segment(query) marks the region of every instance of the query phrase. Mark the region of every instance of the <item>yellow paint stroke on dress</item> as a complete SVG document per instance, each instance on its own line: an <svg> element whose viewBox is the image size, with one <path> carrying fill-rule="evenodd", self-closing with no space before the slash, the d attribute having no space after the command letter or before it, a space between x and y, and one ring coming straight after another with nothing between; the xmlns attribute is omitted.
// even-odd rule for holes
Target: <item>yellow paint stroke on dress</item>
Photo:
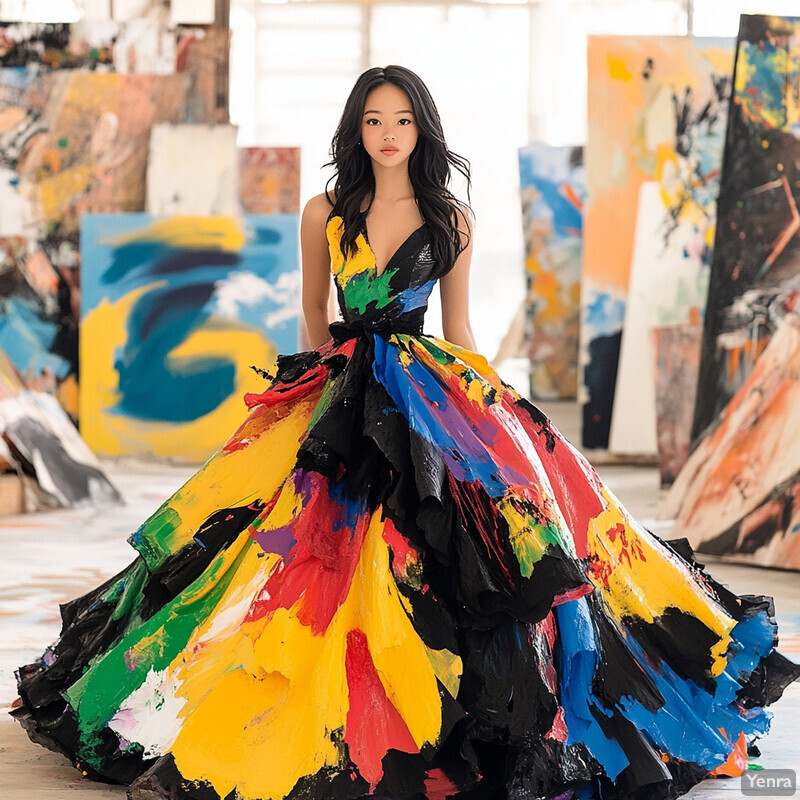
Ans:
<svg viewBox="0 0 800 800"><path fill-rule="evenodd" d="M247 505L258 499L268 503L282 486L295 464L298 446L304 437L319 394L318 390L307 398L288 402L284 414L271 422L268 436L258 436L252 430L258 427L258 409L254 410L232 439L249 442L243 448L217 454L157 511L143 527L144 534L133 543L146 559L151 568L192 541L196 532L206 519L220 509ZM169 530L165 531L158 521L163 519Z"/></svg>
<svg viewBox="0 0 800 800"><path fill-rule="evenodd" d="M412 352L414 359L424 364L435 372L439 372L444 368L460 376L463 371L463 365L467 365L490 387L501 393L507 392L511 389L503 383L486 358L480 354L433 336L413 337L402 334L391 337L394 341ZM443 366L438 363L420 340L426 340L446 354L454 358L456 362Z"/></svg>
<svg viewBox="0 0 800 800"><path fill-rule="evenodd" d="M418 636L396 590L389 564L389 549L384 539L379 508L371 519L349 593L325 632L318 636L299 621L293 609L279 609L269 618L237 625L246 596L253 596L270 568L258 573L258 561L251 561L251 552L242 564L243 578L234 582L249 587L237 596L229 593L193 639L186 660L173 664L181 686L177 692L188 700L181 712L185 722L171 749L180 772L209 782L221 797L235 789L240 800L285 797L301 777L314 774L326 767L340 767L341 751L331 736L344 728L349 706L345 665L347 634L357 628L365 633L374 665L390 701L402 716L418 746L437 741L441 728L440 701L436 678L455 690L459 660L442 653L433 657ZM220 623L217 618L230 613L231 625ZM215 627L218 632L212 641L207 632Z"/></svg>
<svg viewBox="0 0 800 800"><path fill-rule="evenodd" d="M725 655L731 640L730 633L736 623L693 579L689 567L680 563L661 548L655 540L639 535L634 524L608 489L603 488L602 495L607 509L590 522L588 532L588 545L590 556L611 568L606 571L606 583L590 571L590 576L616 620L620 621L626 616L633 616L650 623L669 608L676 608L695 617L717 636L718 640L711 650L713 661L711 673L715 678L721 674L727 663Z"/></svg>
<svg viewBox="0 0 800 800"><path fill-rule="evenodd" d="M336 278L338 284L343 287L356 275L374 268L374 258L366 243L363 233L356 237L357 252L346 258L339 245L343 230L341 217L335 216L328 222L326 231L329 244L329 250L331 262L331 270Z"/></svg>
<svg viewBox="0 0 800 800"><path fill-rule="evenodd" d="M430 663L437 677L453 698L457 697L463 672L463 666L462 659L457 655L446 649L436 650L426 647L426 653Z"/></svg>

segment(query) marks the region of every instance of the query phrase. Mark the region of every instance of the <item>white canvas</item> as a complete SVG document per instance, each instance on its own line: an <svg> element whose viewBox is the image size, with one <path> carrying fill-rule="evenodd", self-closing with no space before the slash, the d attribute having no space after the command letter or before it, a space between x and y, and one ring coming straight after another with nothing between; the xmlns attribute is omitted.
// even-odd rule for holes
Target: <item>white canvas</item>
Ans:
<svg viewBox="0 0 800 800"><path fill-rule="evenodd" d="M152 127L147 175L147 190L146 211L153 215L237 215L239 211L239 170L236 144L237 127L229 125L157 124Z"/></svg>
<svg viewBox="0 0 800 800"><path fill-rule="evenodd" d="M655 382L651 343L651 309L658 291L659 277L654 245L663 216L663 204L660 198L660 186L658 182L643 182L640 188L632 262L610 434L609 448L611 452L635 455L651 455L657 452Z"/></svg>
<svg viewBox="0 0 800 800"><path fill-rule="evenodd" d="M215 4L214 0L172 0L170 7L170 17L172 25L185 24L213 24L215 19Z"/></svg>

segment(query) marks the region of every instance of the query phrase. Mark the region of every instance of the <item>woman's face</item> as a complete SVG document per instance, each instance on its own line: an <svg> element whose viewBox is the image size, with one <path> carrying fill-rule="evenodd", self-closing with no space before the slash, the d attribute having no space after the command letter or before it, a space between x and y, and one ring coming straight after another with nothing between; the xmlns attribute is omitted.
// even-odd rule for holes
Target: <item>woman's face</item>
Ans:
<svg viewBox="0 0 800 800"><path fill-rule="evenodd" d="M362 144L374 163L386 167L405 165L416 145L418 137L418 130L408 95L400 88L390 83L386 83L374 89L368 94L362 120Z"/></svg>

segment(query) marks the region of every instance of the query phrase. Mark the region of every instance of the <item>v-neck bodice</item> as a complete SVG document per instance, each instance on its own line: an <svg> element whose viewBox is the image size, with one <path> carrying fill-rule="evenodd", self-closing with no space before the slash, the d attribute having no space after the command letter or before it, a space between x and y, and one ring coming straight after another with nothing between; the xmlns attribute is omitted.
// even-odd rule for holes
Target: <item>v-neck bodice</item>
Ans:
<svg viewBox="0 0 800 800"><path fill-rule="evenodd" d="M345 323L362 325L366 330L403 331L420 330L430 293L436 281L437 265L432 255L430 233L425 223L413 230L392 255L382 272L378 273L375 254L370 247L364 232L360 232L356 239L357 250L351 255L346 255L341 249L341 237L344 229L342 217L334 216L329 221L326 229L333 275L336 283L339 306Z"/></svg>
<svg viewBox="0 0 800 800"><path fill-rule="evenodd" d="M423 222L408 235L395 250L389 258L382 270L378 270L377 260L377 256L372 244L365 224L364 229L364 237L367 247L372 255L374 264L375 276L379 277L385 273L391 266L394 259L406 246L427 223Z"/></svg>

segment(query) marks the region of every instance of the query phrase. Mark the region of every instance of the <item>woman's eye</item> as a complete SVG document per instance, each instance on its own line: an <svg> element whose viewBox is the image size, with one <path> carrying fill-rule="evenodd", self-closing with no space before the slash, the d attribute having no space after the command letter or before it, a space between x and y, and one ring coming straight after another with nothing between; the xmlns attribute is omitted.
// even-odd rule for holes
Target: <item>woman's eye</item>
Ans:
<svg viewBox="0 0 800 800"><path fill-rule="evenodd" d="M380 123L379 119L374 118L370 118L365 121L366 126L367 125L379 125Z"/></svg>
<svg viewBox="0 0 800 800"><path fill-rule="evenodd" d="M412 124L413 121L411 119L403 118L399 120L398 124L403 125L408 125Z"/></svg>

